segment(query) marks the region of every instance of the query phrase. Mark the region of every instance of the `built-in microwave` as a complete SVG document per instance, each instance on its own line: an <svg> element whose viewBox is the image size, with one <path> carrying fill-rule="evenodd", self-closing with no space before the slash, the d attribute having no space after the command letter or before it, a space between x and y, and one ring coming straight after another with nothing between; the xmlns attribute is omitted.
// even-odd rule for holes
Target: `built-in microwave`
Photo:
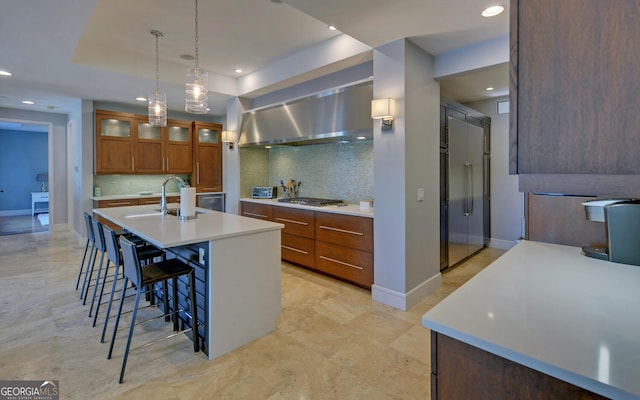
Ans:
<svg viewBox="0 0 640 400"><path fill-rule="evenodd" d="M277 187L253 187L252 189L252 193L251 198L260 199L272 199L277 197Z"/></svg>

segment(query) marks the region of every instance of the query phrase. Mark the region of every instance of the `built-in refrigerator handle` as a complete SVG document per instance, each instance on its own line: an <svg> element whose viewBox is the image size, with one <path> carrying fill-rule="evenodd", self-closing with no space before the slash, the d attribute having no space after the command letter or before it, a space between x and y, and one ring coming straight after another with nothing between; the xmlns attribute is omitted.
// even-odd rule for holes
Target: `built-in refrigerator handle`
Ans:
<svg viewBox="0 0 640 400"><path fill-rule="evenodd" d="M468 163L464 163L465 173L465 187L464 210L464 215L468 216L472 215L473 209L473 172L472 174L473 169L472 164Z"/></svg>

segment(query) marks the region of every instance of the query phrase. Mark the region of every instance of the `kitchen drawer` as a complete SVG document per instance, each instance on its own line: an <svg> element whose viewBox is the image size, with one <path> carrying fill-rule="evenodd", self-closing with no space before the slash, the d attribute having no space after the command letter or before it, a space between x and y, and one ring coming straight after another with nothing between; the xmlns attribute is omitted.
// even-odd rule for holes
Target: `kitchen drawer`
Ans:
<svg viewBox="0 0 640 400"><path fill-rule="evenodd" d="M139 198L138 200L138 204L141 205L149 205L151 204L160 205L160 197L146 197L144 198ZM167 201L169 201L169 198L167 198Z"/></svg>
<svg viewBox="0 0 640 400"><path fill-rule="evenodd" d="M317 212L315 228L316 240L348 247L368 252L373 252L373 219L364 217L349 216L337 214L321 212Z"/></svg>
<svg viewBox="0 0 640 400"><path fill-rule="evenodd" d="M316 262L315 266L317 270L351 282L363 287L370 289L373 282L373 257L372 253L349 248L332 244L316 241Z"/></svg>
<svg viewBox="0 0 640 400"><path fill-rule="evenodd" d="M270 205L260 204L248 202L241 202L241 215L247 217L266 220L271 221L273 220L273 207Z"/></svg>
<svg viewBox="0 0 640 400"><path fill-rule="evenodd" d="M281 236L281 259L310 268L315 268L315 242L313 239L282 233Z"/></svg>
<svg viewBox="0 0 640 400"><path fill-rule="evenodd" d="M130 199L125 199L103 200L99 200L98 203L98 208L116 207L127 206L135 206L139 205L139 203L137 198L134 198Z"/></svg>
<svg viewBox="0 0 640 400"><path fill-rule="evenodd" d="M314 224L315 218L315 211L303 210L285 207L276 207L273 211L273 221L275 222L284 224L285 226L281 233L285 233L305 237L313 239L315 236Z"/></svg>

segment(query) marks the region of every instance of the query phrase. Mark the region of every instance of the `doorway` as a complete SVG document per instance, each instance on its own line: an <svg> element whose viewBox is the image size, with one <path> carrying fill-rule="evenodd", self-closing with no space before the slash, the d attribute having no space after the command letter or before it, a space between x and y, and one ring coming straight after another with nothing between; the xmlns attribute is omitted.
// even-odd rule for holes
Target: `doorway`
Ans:
<svg viewBox="0 0 640 400"><path fill-rule="evenodd" d="M0 150L0 236L7 235L48 231L50 215L49 178L51 171L51 164L50 143L52 131L52 124L34 121L12 120L1 119L0 124L0 139L3 144Z"/></svg>

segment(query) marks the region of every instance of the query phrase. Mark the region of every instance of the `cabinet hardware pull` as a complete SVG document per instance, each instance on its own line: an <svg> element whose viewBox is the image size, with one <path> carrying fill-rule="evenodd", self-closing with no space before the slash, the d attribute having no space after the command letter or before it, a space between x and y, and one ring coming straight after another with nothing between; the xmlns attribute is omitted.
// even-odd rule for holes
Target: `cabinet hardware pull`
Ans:
<svg viewBox="0 0 640 400"><path fill-rule="evenodd" d="M132 171L135 171L135 165L134 156L130 157L132 158Z"/></svg>
<svg viewBox="0 0 640 400"><path fill-rule="evenodd" d="M121 205L131 205L131 203L126 201L124 202L113 202L107 203L110 205L108 206Z"/></svg>
<svg viewBox="0 0 640 400"><path fill-rule="evenodd" d="M290 247L285 245L281 245L282 248L293 251L304 254L308 254L308 252L298 249Z"/></svg>
<svg viewBox="0 0 640 400"><path fill-rule="evenodd" d="M162 158L162 171L165 171L165 160L166 159Z"/></svg>
<svg viewBox="0 0 640 400"><path fill-rule="evenodd" d="M167 156L166 161L166 170L168 171L170 170L169 163L169 159Z"/></svg>
<svg viewBox="0 0 640 400"><path fill-rule="evenodd" d="M197 178L196 180L197 184L200 184L200 180L199 167L199 162L196 163L197 171L196 170L197 174Z"/></svg>
<svg viewBox="0 0 640 400"><path fill-rule="evenodd" d="M320 228L322 229L335 231L343 233L346 233L354 235L363 236L364 234L365 233L340 229L321 225Z"/></svg>
<svg viewBox="0 0 640 400"><path fill-rule="evenodd" d="M265 215L254 213L248 212L244 211L246 212L243 212L243 214L262 218L267 218L267 216Z"/></svg>
<svg viewBox="0 0 640 400"><path fill-rule="evenodd" d="M305 222L304 222L287 219L278 217L276 220L286 222L288 222L301 225L307 226L309 224Z"/></svg>
<svg viewBox="0 0 640 400"><path fill-rule="evenodd" d="M328 257L322 256L320 256L320 258L325 260L339 264L350 267L355 269L362 270L363 270L363 267L362 267L337 260Z"/></svg>

